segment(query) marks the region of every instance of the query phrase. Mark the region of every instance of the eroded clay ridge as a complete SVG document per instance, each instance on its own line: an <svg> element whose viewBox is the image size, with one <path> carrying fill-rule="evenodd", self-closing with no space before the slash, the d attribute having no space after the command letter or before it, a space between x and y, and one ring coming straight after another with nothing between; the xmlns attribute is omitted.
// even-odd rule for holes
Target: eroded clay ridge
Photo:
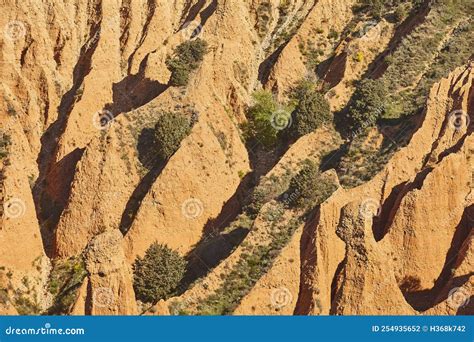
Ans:
<svg viewBox="0 0 474 342"><path fill-rule="evenodd" d="M284 1L157 0L87 1L7 0L0 3L1 52L0 151L0 314L364 314L473 314L473 260L472 228L474 224L472 172L474 94L472 52L472 5L460 3L447 12L443 1L414 5L407 1L376 16L354 0ZM186 260L185 274L173 291L150 303L142 302L134 284L133 264L156 242L166 245ZM326 102L332 119L301 135L289 134L300 124L290 112L290 122L273 119L297 105L291 91L302 79L310 83ZM349 133L348 118L363 80L381 81L389 89L384 118ZM153 130L161 117L173 111L190 120L190 131L169 157L159 159ZM182 45L202 40L208 47L200 62L180 81L169 62ZM249 139L247 127L253 122L250 114L261 92L269 94L274 107L265 130ZM309 159L318 169L318 182L295 192L292 181ZM296 195L312 189L318 194L304 208L292 205ZM275 132L273 146L263 146L267 131Z"/></svg>

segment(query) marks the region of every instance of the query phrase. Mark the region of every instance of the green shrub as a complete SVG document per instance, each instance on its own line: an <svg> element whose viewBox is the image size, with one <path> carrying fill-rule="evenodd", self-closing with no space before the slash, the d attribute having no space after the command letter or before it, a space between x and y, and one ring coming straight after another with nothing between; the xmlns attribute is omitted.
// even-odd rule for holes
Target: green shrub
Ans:
<svg viewBox="0 0 474 342"><path fill-rule="evenodd" d="M269 202L273 198L273 194L272 189L263 185L258 185L253 191L250 197L250 202L245 208L246 212L252 217L256 217L259 212L265 203Z"/></svg>
<svg viewBox="0 0 474 342"><path fill-rule="evenodd" d="M406 13L410 7L410 9L415 9L419 7L423 2L423 0L359 0L353 8L354 13L364 13L375 19L380 19L388 14L394 10L393 16L396 21L401 21L406 15Z"/></svg>
<svg viewBox="0 0 474 342"><path fill-rule="evenodd" d="M284 129L288 127L291 119L291 110L287 107L278 104L271 93L267 91L258 91L253 94L255 104L247 110L247 117L248 121L243 128L246 139L254 139L260 142L266 147L272 147L277 143L280 130Z"/></svg>
<svg viewBox="0 0 474 342"><path fill-rule="evenodd" d="M288 182L287 178L283 175L279 177L272 176L270 177L263 177L258 185L254 189L250 197L249 203L244 207L246 214L253 218L257 216L264 205L276 197L280 194L286 189Z"/></svg>
<svg viewBox="0 0 474 342"><path fill-rule="evenodd" d="M159 120L155 126L154 134L158 156L163 160L167 160L176 152L180 145L182 140L187 136L188 136L191 130L191 126L189 120L183 115L176 113L163 113Z"/></svg>
<svg viewBox="0 0 474 342"><path fill-rule="evenodd" d="M338 187L330 180L320 174L318 167L315 163L307 159L304 164L301 170L291 179L289 188L287 192L288 196L291 200L290 205L302 208L307 208L317 206L326 200Z"/></svg>
<svg viewBox="0 0 474 342"><path fill-rule="evenodd" d="M198 304L198 314L205 315L225 315L232 314L242 300L255 285L260 278L269 271L274 261L278 256L283 248L288 244L295 232L302 222L299 218L293 218L288 221L282 220L276 220L270 223L271 235L271 240L268 244L259 242L259 243L243 246L243 252L240 256L238 261L226 275L222 284L216 291L207 297L200 300Z"/></svg>
<svg viewBox="0 0 474 342"><path fill-rule="evenodd" d="M138 257L133 265L134 275L134 288L137 299L147 303L155 303L162 299L165 299L172 294L184 276L186 265L185 259L177 252L164 245L155 242L147 250L144 257Z"/></svg>
<svg viewBox="0 0 474 342"><path fill-rule="evenodd" d="M359 0L354 9L355 12L359 12L361 11L366 13L373 18L378 19L382 18L385 14L400 3L405 1L403 0Z"/></svg>
<svg viewBox="0 0 474 342"><path fill-rule="evenodd" d="M365 128L374 126L379 118L381 117L385 110L385 100L387 93L383 82L379 80L365 79L360 82L354 93L348 113L352 132Z"/></svg>
<svg viewBox="0 0 474 342"><path fill-rule="evenodd" d="M14 304L15 308L20 315L38 315L41 313L41 309L40 305L36 299L32 299L22 293L17 293L14 299Z"/></svg>
<svg viewBox="0 0 474 342"><path fill-rule="evenodd" d="M291 9L291 2L288 0L283 0L278 7L279 13L281 17L286 17L289 13Z"/></svg>
<svg viewBox="0 0 474 342"><path fill-rule="evenodd" d="M1 288L0 291L0 304L4 305L8 303L10 299L9 298L8 290L3 288Z"/></svg>
<svg viewBox="0 0 474 342"><path fill-rule="evenodd" d="M7 133L0 131L0 161L8 156L8 149L11 144L11 138Z"/></svg>
<svg viewBox="0 0 474 342"><path fill-rule="evenodd" d="M207 52L208 47L207 42L199 38L185 42L177 46L174 51L174 55L167 58L166 64L171 73L171 77L169 83L172 86L185 86L188 84L191 72L197 69L203 60L204 56Z"/></svg>
<svg viewBox="0 0 474 342"><path fill-rule="evenodd" d="M293 121L292 130L295 135L299 137L312 132L324 124L330 122L332 118L329 103L320 92L317 91L314 83L307 81L303 81L294 89L293 96L297 103L296 107L293 113Z"/></svg>
<svg viewBox="0 0 474 342"><path fill-rule="evenodd" d="M314 43L312 43L309 39L305 42L307 43L301 42L300 42L298 46L301 53L304 57L305 61L304 60L306 66L309 70L313 70L319 65L321 56L324 56L325 53L323 49L319 47L315 47Z"/></svg>
<svg viewBox="0 0 474 342"><path fill-rule="evenodd" d="M397 22L400 22L406 18L408 14L407 9L403 4L401 4L395 9L394 13L394 17Z"/></svg>
<svg viewBox="0 0 474 342"><path fill-rule="evenodd" d="M272 18L272 4L268 1L264 2L262 2L258 7L256 12L257 14L257 21L255 27L256 30L260 38L263 38L266 34L267 33L269 28L269 24Z"/></svg>
<svg viewBox="0 0 474 342"><path fill-rule="evenodd" d="M64 260L59 260L54 264L49 277L48 286L48 290L54 297L53 304L48 310L48 314L68 314L72 306L75 302L77 298L77 293L84 280L87 275L87 273L83 259L79 256Z"/></svg>
<svg viewBox="0 0 474 342"><path fill-rule="evenodd" d="M375 18L379 18L383 15L384 5L384 0L364 0L360 2L367 6L370 14Z"/></svg>
<svg viewBox="0 0 474 342"><path fill-rule="evenodd" d="M332 39L336 40L339 36L338 32L331 28L329 32L327 37L328 39Z"/></svg>

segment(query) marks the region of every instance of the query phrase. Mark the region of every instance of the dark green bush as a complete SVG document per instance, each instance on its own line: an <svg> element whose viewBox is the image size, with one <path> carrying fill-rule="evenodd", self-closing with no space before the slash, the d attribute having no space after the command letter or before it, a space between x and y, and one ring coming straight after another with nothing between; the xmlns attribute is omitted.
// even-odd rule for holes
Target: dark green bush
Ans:
<svg viewBox="0 0 474 342"><path fill-rule="evenodd" d="M263 177L258 185L254 189L249 198L249 203L245 207L245 211L249 217L255 218L258 214L263 206L284 191L286 187L287 181L285 181L285 176L276 177L275 175L270 177Z"/></svg>
<svg viewBox="0 0 474 342"><path fill-rule="evenodd" d="M182 279L184 275L186 267L186 260L177 252L164 245L154 242L148 249L143 258L138 256L133 266L134 276L134 287L136 298L146 303L155 303L162 299L165 299L172 294Z"/></svg>
<svg viewBox="0 0 474 342"><path fill-rule="evenodd" d="M41 313L41 309L40 305L36 299L32 299L27 296L28 295L21 293L17 293L13 301L15 308L20 315L38 315Z"/></svg>
<svg viewBox="0 0 474 342"><path fill-rule="evenodd" d="M348 114L351 121L350 123L352 132L356 132L358 130L374 126L379 118L381 117L385 110L385 99L387 95L387 92L383 82L379 80L366 79L361 81L354 93Z"/></svg>
<svg viewBox="0 0 474 342"><path fill-rule="evenodd" d="M394 14L394 19L398 22L400 22L406 18L408 14L407 9L403 4L401 4L395 9Z"/></svg>
<svg viewBox="0 0 474 342"><path fill-rule="evenodd" d="M77 293L84 280L87 275L87 273L83 259L79 256L64 260L57 260L54 264L49 277L48 290L54 297L53 304L48 310L48 314L68 314L70 310L77 298Z"/></svg>
<svg viewBox="0 0 474 342"><path fill-rule="evenodd" d="M257 11L257 21L255 25L255 28L260 38L263 38L266 34L267 33L269 28L269 24L272 18L272 4L268 1L264 2L263 2L258 6Z"/></svg>
<svg viewBox="0 0 474 342"><path fill-rule="evenodd" d="M393 17L397 22L405 18L408 10L415 10L423 4L424 0L359 0L353 8L353 13L363 13L377 20L387 16L393 12ZM451 1L449 0L442 0L437 2L447 1Z"/></svg>
<svg viewBox="0 0 474 342"><path fill-rule="evenodd" d="M307 81L303 81L294 89L293 96L297 103L296 107L293 113L293 121L292 130L295 135L299 137L312 132L324 124L330 122L332 118L329 103L320 92L317 91L314 83Z"/></svg>
<svg viewBox="0 0 474 342"><path fill-rule="evenodd" d="M9 135L7 133L0 131L0 160L6 158L8 155L8 148L11 144L11 139Z"/></svg>
<svg viewBox="0 0 474 342"><path fill-rule="evenodd" d="M384 9L384 0L364 0L360 1L361 4L367 7L369 13L375 18L379 18L383 15Z"/></svg>
<svg viewBox="0 0 474 342"><path fill-rule="evenodd" d="M336 40L339 36L338 32L331 28L329 32L327 37L328 39L332 39Z"/></svg>
<svg viewBox="0 0 474 342"><path fill-rule="evenodd" d="M174 55L167 58L166 64L171 73L171 77L169 83L172 86L185 86L188 84L191 72L197 69L203 60L204 56L207 52L208 47L207 42L199 38L185 42L177 46L174 51Z"/></svg>
<svg viewBox="0 0 474 342"><path fill-rule="evenodd" d="M249 204L245 208L247 213L252 217L256 217L259 212L265 203L266 203L272 199L273 192L268 187L262 186L257 186L254 190L251 195Z"/></svg>
<svg viewBox="0 0 474 342"><path fill-rule="evenodd" d="M364 12L376 19L379 19L386 15L389 12L397 9L400 4L405 3L410 3L411 6L415 7L421 4L422 0L413 0L409 1L405 0L359 0L354 9L355 12Z"/></svg>
<svg viewBox="0 0 474 342"><path fill-rule="evenodd" d="M329 179L321 175L318 166L310 160L305 160L304 164L301 170L291 179L289 188L287 192L288 196L291 200L290 205L302 208L308 208L316 206L325 201L338 187Z"/></svg>
<svg viewBox="0 0 474 342"><path fill-rule="evenodd" d="M9 298L8 290L3 288L1 288L0 291L0 304L4 305L8 303L10 299Z"/></svg>
<svg viewBox="0 0 474 342"><path fill-rule="evenodd" d="M279 132L289 126L291 119L291 110L281 105L276 101L271 93L266 91L258 91L253 94L255 104L247 110L247 117L248 121L243 128L246 139L255 139L261 143L266 147L273 147L278 141Z"/></svg>
<svg viewBox="0 0 474 342"><path fill-rule="evenodd" d="M163 113L159 120L155 126L155 130L154 132L158 156L163 160L169 159L178 149L182 140L187 136L188 136L191 130L191 126L189 120L183 115L176 113Z"/></svg>

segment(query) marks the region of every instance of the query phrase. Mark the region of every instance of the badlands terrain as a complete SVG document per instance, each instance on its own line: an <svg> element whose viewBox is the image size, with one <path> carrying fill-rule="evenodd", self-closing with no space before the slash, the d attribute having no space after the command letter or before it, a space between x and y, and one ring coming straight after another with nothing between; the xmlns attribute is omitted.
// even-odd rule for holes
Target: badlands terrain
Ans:
<svg viewBox="0 0 474 342"><path fill-rule="evenodd" d="M0 0L0 314L57 315L462 315L474 314L474 135L473 0L59 0Z"/></svg>

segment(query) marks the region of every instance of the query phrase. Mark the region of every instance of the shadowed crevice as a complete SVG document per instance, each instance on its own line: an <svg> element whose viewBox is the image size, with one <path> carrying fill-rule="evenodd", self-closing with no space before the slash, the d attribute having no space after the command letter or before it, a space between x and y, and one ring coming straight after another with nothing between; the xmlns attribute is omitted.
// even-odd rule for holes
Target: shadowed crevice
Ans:
<svg viewBox="0 0 474 342"><path fill-rule="evenodd" d="M39 175L32 192L38 220L42 230L42 234L45 251L48 256L52 253L51 247L53 243L51 235L54 230L60 215L69 196L73 173L76 165L82 156L83 150L77 149L72 152L67 156L63 158L62 162L56 162L60 140L66 129L68 122L69 116L73 109L75 104L82 98L83 83L85 78L91 71L92 59L98 45L100 34L100 28L102 17L102 8L100 3L97 3L93 9L94 13L98 13L99 20L91 24L89 31L89 38L81 48L78 60L73 71L73 78L72 87L62 97L58 109L58 118L46 131L41 138L41 148L37 160ZM54 169L60 170L65 168L69 170L61 183L67 189L62 189L63 193L62 198L56 201L51 199L52 194L55 196L51 186L57 186L57 179L61 179L62 177L53 180L49 179Z"/></svg>
<svg viewBox="0 0 474 342"><path fill-rule="evenodd" d="M205 8L200 14L201 22L201 26L204 26L207 22L209 18L213 15L216 10L218 5L218 1L216 0L212 0L208 7Z"/></svg>
<svg viewBox="0 0 474 342"><path fill-rule="evenodd" d="M308 282L308 279L312 279L316 262L316 253L317 255L316 246L316 230L318 226L320 218L320 207L318 206L313 212L309 214L309 218L304 227L303 230L300 242L300 275L298 296L293 315L309 315L312 310L313 310L315 303L313 296L314 290L312 282Z"/></svg>
<svg viewBox="0 0 474 342"><path fill-rule="evenodd" d="M128 59L128 64L127 73L129 74L131 73L132 63L135 56L135 55L142 45L148 33L149 26L154 15L156 8L156 0L147 0L147 6L146 19L144 24L142 30L139 42L134 50L130 55Z"/></svg>
<svg viewBox="0 0 474 342"><path fill-rule="evenodd" d="M466 304L459 307L456 313L458 315L470 315L470 316L474 315L474 295L471 295L470 297L465 300Z"/></svg>
<svg viewBox="0 0 474 342"><path fill-rule="evenodd" d="M324 75L322 75L322 79L324 79L325 84L330 88L334 87L341 82L344 77L346 69L347 59L347 52L344 51L340 54L331 58L324 62L323 62L321 66L318 65L318 74L322 74L324 72ZM325 72L322 69L327 68Z"/></svg>
<svg viewBox="0 0 474 342"><path fill-rule="evenodd" d="M404 22L397 27L388 45L387 49L378 55L369 65L366 72L361 79L369 78L376 79L381 77L385 72L389 65L385 62L385 58L390 55L396 50L398 49L404 38L414 31L418 26L423 23L431 8L430 6L431 0L425 0L421 6L415 11L410 14L404 21Z"/></svg>
<svg viewBox="0 0 474 342"><path fill-rule="evenodd" d="M145 197L149 191L164 168L166 164L165 162L161 162L161 163L149 171L142 179L138 185L133 192L127 203L124 211L122 215L120 223L119 228L123 235L125 236L129 230L140 208L142 202Z"/></svg>
<svg viewBox="0 0 474 342"><path fill-rule="evenodd" d="M286 42L280 46L261 63L260 63L258 71L258 79L262 84L266 84L268 81L273 67L277 61L284 48L285 48L288 43L289 42Z"/></svg>
<svg viewBox="0 0 474 342"><path fill-rule="evenodd" d="M474 275L474 271L465 275L453 278L453 271L461 262L465 256L466 251L469 240L469 236L474 226L474 204L465 209L462 217L456 228L455 232L451 241L451 245L446 255L445 262L442 270L435 282L433 288L429 289L419 289L418 285L419 281L413 277L405 278L400 288L407 302L417 311L422 312L427 310L447 299L450 291L454 288L462 286L465 283Z"/></svg>
<svg viewBox="0 0 474 342"><path fill-rule="evenodd" d="M101 18L100 21L91 25L89 33L89 38L85 44L81 47L78 60L73 71L73 78L72 87L62 96L58 109L58 118L47 130L41 138L41 150L37 160L40 171L47 171L47 169L54 160L57 150L59 139L66 129L69 116L74 107L75 103L81 99L82 93L82 88L85 77L91 72L92 57L98 45L100 34ZM101 6L97 4L96 10L102 18L102 13Z"/></svg>
<svg viewBox="0 0 474 342"><path fill-rule="evenodd" d="M142 178L130 197L123 212L120 223L119 228L123 235L125 236L129 230L138 212L143 200L150 190L158 177L161 173L166 165L168 161L160 159L155 151L156 147L155 142L154 129L150 128L144 128L138 138L137 151L138 149L138 158L142 165L150 171Z"/></svg>
<svg viewBox="0 0 474 342"><path fill-rule="evenodd" d="M442 161L446 157L451 154L457 153L462 149L467 138L469 136L474 132L474 118L473 111L471 110L474 105L474 87L471 87L468 98L468 109L465 114L469 116L469 124L466 128L466 133L459 139L457 143L452 146L439 154L438 158L438 162ZM462 104L459 102L463 99L461 96L457 96L457 102L458 106L454 107L461 108ZM470 78L465 78L466 83Z"/></svg>
<svg viewBox="0 0 474 342"><path fill-rule="evenodd" d="M341 297L343 287L341 286L340 281L343 276L347 261L347 255L338 265L334 274L331 284L331 303L330 314L334 315L335 313L336 315L336 308L337 298Z"/></svg>
<svg viewBox="0 0 474 342"><path fill-rule="evenodd" d="M238 227L227 233L221 233L227 227L242 213L243 207L250 197L253 180L253 173L245 175L234 194L224 205L219 215L215 218L210 218L204 226L203 235L201 239L186 256L188 262L186 273L180 286L183 292L191 284L198 279L208 274L210 270L216 266L223 260L227 258L233 251L245 238L250 231L248 228Z"/></svg>
<svg viewBox="0 0 474 342"><path fill-rule="evenodd" d="M189 286L198 279L205 276L223 260L225 260L244 239L250 231L248 228L238 227L228 233L216 235L211 235L198 243L191 253L186 256L187 266L186 272L179 286L179 292L184 293Z"/></svg>
<svg viewBox="0 0 474 342"><path fill-rule="evenodd" d="M435 168L428 167L418 173L412 183L408 183L404 182L394 187L389 195L382 205L380 215L374 217L372 228L374 238L377 242L382 240L388 232L392 224L396 214L400 207L402 201L405 196L416 189L420 190L421 189L426 178Z"/></svg>
<svg viewBox="0 0 474 342"><path fill-rule="evenodd" d="M148 103L160 95L168 89L169 85L160 83L160 82L145 77L145 71L149 56L149 53L143 60L140 65L139 72L134 75L128 75L118 83L114 83L112 87L113 93L113 102L105 105L104 110L110 111L114 118L115 117L122 113L126 113L136 109Z"/></svg>
<svg viewBox="0 0 474 342"><path fill-rule="evenodd" d="M207 0L199 0L193 5L191 1L184 10L184 13L187 13L187 16L183 19L182 20L182 25L180 26L178 31L184 29L186 25L190 22L194 21L199 13L202 9L206 3Z"/></svg>
<svg viewBox="0 0 474 342"><path fill-rule="evenodd" d="M214 218L209 218L204 227L204 237L218 233L236 219L238 215L242 213L242 208L248 201L252 187L255 185L253 179L253 174L249 172L241 181L235 192L230 199L228 199L222 208L218 216Z"/></svg>
<svg viewBox="0 0 474 342"><path fill-rule="evenodd" d="M41 223L40 230L44 249L47 256L52 257L54 252L55 231L64 210L68 204L77 164L81 159L86 149L81 149L77 148L51 167L49 174L44 178L42 182L37 184L36 190L38 194L35 203L41 210L37 215Z"/></svg>
<svg viewBox="0 0 474 342"><path fill-rule="evenodd" d="M208 274L210 270L216 266L231 254L236 247L243 241L249 232L249 228L238 227L230 232L222 233L231 223L235 221L252 198L252 191L259 183L261 177L270 171L274 167L289 148L290 143L285 142L270 150L265 150L257 141L252 144L248 142L246 146L249 153L251 165L253 171L245 176L232 196L226 201L219 214L214 218L210 218L204 226L202 238L187 255L188 265L185 277L180 287L184 291L191 284L198 279Z"/></svg>
<svg viewBox="0 0 474 342"><path fill-rule="evenodd" d="M175 153L178 151L181 146L181 141L179 144L171 155L165 159L158 154L158 147L155 135L155 129L147 127L143 128L138 138L137 148L138 152L138 158L142 165L149 170L146 175L142 178L130 197L127 203L120 222L119 229L125 237L132 225L141 206L142 202L153 186L161 173ZM196 122L190 122L190 130Z"/></svg>
<svg viewBox="0 0 474 342"><path fill-rule="evenodd" d="M377 242L382 240L387 233L389 228L393 222L393 220L403 198L406 193L404 190L407 182L404 182L394 187L391 192L382 205L381 210L379 215L374 218L372 229L373 231L374 237Z"/></svg>

